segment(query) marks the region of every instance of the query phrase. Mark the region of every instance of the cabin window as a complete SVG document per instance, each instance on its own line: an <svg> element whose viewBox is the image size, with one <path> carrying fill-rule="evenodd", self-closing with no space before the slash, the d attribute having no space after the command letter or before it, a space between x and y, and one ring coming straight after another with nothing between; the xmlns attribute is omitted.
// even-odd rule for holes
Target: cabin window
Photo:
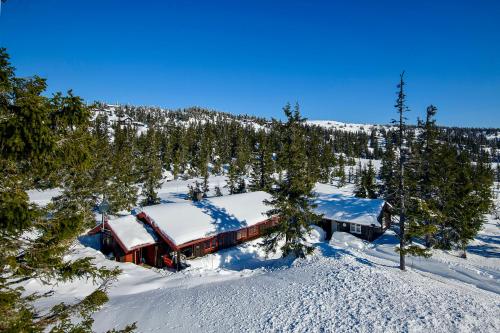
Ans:
<svg viewBox="0 0 500 333"><path fill-rule="evenodd" d="M215 248L216 246L216 239L214 239L216 238L212 239L212 247Z"/></svg>
<svg viewBox="0 0 500 333"><path fill-rule="evenodd" d="M185 257L190 258L194 255L193 254L192 248L190 245L189 247L182 249L181 248L181 252Z"/></svg>
<svg viewBox="0 0 500 333"><path fill-rule="evenodd" d="M350 232L353 233L361 234L361 225L355 224L350 224Z"/></svg>
<svg viewBox="0 0 500 333"><path fill-rule="evenodd" d="M248 230L245 229L237 231L237 240L240 240L247 237L247 231Z"/></svg>
<svg viewBox="0 0 500 333"><path fill-rule="evenodd" d="M210 249L211 247L211 241L209 241L205 242L205 246L204 244L205 249Z"/></svg>
<svg viewBox="0 0 500 333"><path fill-rule="evenodd" d="M248 229L248 236L250 237L254 236L258 234L258 228L257 226L253 226Z"/></svg>

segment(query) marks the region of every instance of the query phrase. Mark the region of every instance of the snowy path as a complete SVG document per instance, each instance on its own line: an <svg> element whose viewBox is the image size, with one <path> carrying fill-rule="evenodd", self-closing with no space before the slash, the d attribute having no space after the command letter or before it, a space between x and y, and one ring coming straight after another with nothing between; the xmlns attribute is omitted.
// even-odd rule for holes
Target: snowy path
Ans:
<svg viewBox="0 0 500 333"><path fill-rule="evenodd" d="M460 281L495 293L500 294L500 228L494 220L490 219L478 236L478 239L483 239L485 242L476 240L474 247L487 247L489 252L481 251L468 252L468 259L463 259L444 251L434 250L431 258L408 257L407 264L409 268L423 272L436 274L433 278L448 282L453 281ZM388 231L373 243L368 246L364 251L374 257L386 259L392 262L396 265L399 261L399 255L394 251L397 241L392 231Z"/></svg>

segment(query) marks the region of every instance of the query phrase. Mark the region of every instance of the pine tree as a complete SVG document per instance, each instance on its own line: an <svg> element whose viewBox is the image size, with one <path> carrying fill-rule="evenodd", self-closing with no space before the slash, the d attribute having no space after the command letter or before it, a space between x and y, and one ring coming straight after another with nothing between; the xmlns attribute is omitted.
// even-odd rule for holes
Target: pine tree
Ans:
<svg viewBox="0 0 500 333"><path fill-rule="evenodd" d="M356 185L355 194L356 197L373 199L377 198L376 189L375 175L375 171L371 160L369 160L368 167L361 170L361 174L357 177L358 181Z"/></svg>
<svg viewBox="0 0 500 333"><path fill-rule="evenodd" d="M397 166L396 155L394 150L394 146L391 140L387 139L384 153L382 157L382 164L379 172L379 176L381 183L379 187L379 191L385 200L393 204L396 202L397 186L397 179L396 175L397 171Z"/></svg>
<svg viewBox="0 0 500 333"><path fill-rule="evenodd" d="M237 137L237 144L235 150L237 169L242 177L247 174L247 167L250 163L251 149L250 146L249 141L246 137L244 132L239 129Z"/></svg>
<svg viewBox="0 0 500 333"><path fill-rule="evenodd" d="M141 175L140 179L142 182L142 194L144 198L142 202L143 205L153 205L159 203L159 199L156 191L162 186L162 163L159 148L159 144L156 131L154 128L150 128L144 136L140 138L141 149L140 162L140 171Z"/></svg>
<svg viewBox="0 0 500 333"><path fill-rule="evenodd" d="M93 156L93 166L90 171L92 182L91 182L95 193L101 197L109 193L109 185L112 175L112 162L111 164L112 150L111 143L112 139L108 122L108 116L105 114L97 114L92 126L93 147L90 149ZM97 109L98 105L93 107Z"/></svg>
<svg viewBox="0 0 500 333"><path fill-rule="evenodd" d="M321 173L320 155L321 144L321 140L318 131L311 131L311 129L307 129L307 131L305 134L307 150L306 153L308 172L311 178L316 181L320 179Z"/></svg>
<svg viewBox="0 0 500 333"><path fill-rule="evenodd" d="M129 126L116 125L114 129L114 138L112 146L112 154L110 163L112 170L112 177L109 183L107 193L105 193L107 199L110 204L110 212L117 212L124 209L129 210L136 204L137 198L137 193L138 189L136 183L139 178L134 161L135 161L135 130Z"/></svg>
<svg viewBox="0 0 500 333"><path fill-rule="evenodd" d="M196 166L198 170L198 175L204 178L208 178L208 172L209 174L208 165L211 160L211 134L208 126L202 129L201 138L199 145L199 150L196 156Z"/></svg>
<svg viewBox="0 0 500 333"><path fill-rule="evenodd" d="M346 182L345 167L345 159L343 155L340 155L338 159L338 163L335 175L337 178L337 183L338 187L340 187L344 186Z"/></svg>
<svg viewBox="0 0 500 333"><path fill-rule="evenodd" d="M198 158L199 158L198 167L200 175L203 179L201 188L203 197L207 197L207 193L209 192L209 165L208 165L211 160L211 148L210 144L211 140L210 131L204 130L200 145L200 152Z"/></svg>
<svg viewBox="0 0 500 333"><path fill-rule="evenodd" d="M333 153L333 149L330 143L325 140L322 145L321 150L319 165L319 181L326 183L330 183L332 180L332 168L336 167L336 162L335 157ZM342 166L338 165L339 171ZM340 160L339 163L340 165Z"/></svg>
<svg viewBox="0 0 500 333"><path fill-rule="evenodd" d="M404 114L408 111L408 107L406 105L406 97L404 87L405 84L404 79L404 70L400 76L400 81L398 85L398 96L395 107L399 116L398 127L398 143L399 161L397 177L398 179L398 187L399 207L397 207L399 211L399 232L400 246L399 250L400 256L400 270L406 270L405 260L406 248L405 221L406 217L405 204L405 197L406 193L404 181L405 152L404 149L404 135L406 126Z"/></svg>
<svg viewBox="0 0 500 333"><path fill-rule="evenodd" d="M466 248L469 242L475 238L485 221L484 215L489 211L492 206L492 196L491 186L493 182L493 175L491 168L487 162L480 160L474 168L471 164L471 160L466 153L461 153L458 159L459 171L456 179L455 188L455 208L451 217L451 240L462 252L462 257L466 259Z"/></svg>
<svg viewBox="0 0 500 333"><path fill-rule="evenodd" d="M419 134L417 135L416 142L412 145L411 154L407 167L408 171L407 182L410 183L409 196L414 199L409 201L408 214L413 225L412 230L420 229L423 232L418 232L418 235L424 235L425 239L425 244L428 249L431 245L433 235L436 231L437 222L435 217L439 215L437 211L435 203L437 183L440 171L440 162L438 156L438 144L437 140L439 132L434 117L437 112L437 108L431 104L427 109L425 122L418 121Z"/></svg>
<svg viewBox="0 0 500 333"><path fill-rule="evenodd" d="M357 197L362 198L366 198L367 196L366 191L364 185L365 179L364 175L364 171L361 164L360 160L358 168L356 169L355 180L355 186L354 195Z"/></svg>
<svg viewBox="0 0 500 333"><path fill-rule="evenodd" d="M303 257L312 252L313 248L305 242L305 235L309 232L311 223L315 222L320 218L312 210L315 206L311 203L314 197L313 190L315 182L308 173L305 149L304 125L305 119L301 117L298 105L292 110L288 103L283 109L288 121L283 126L282 130L285 135L282 149L279 158L282 166L286 167L283 178L277 182L276 186L271 192L273 198L266 203L273 207L267 213L269 217L278 217L278 225L268 229L261 244L267 253L276 252L280 241L284 239L284 244L280 247L283 256L292 255L296 257Z"/></svg>
<svg viewBox="0 0 500 333"><path fill-rule="evenodd" d="M439 170L437 169L439 162L435 158L437 155L438 136L439 132L434 118L437 112L437 108L431 104L426 111L426 119L424 124L420 124L421 130L421 134L419 137L420 144L422 151L422 179L421 183L422 191L422 195L424 199L429 199L433 196L434 180Z"/></svg>
<svg viewBox="0 0 500 333"><path fill-rule="evenodd" d="M352 183L354 180L354 170L353 166L350 166L348 170L347 182L350 183Z"/></svg>
<svg viewBox="0 0 500 333"><path fill-rule="evenodd" d="M197 202L195 201L199 201L204 197L205 197L206 192L204 192L203 185L203 184L195 180L194 184L189 184L188 187L188 199Z"/></svg>
<svg viewBox="0 0 500 333"><path fill-rule="evenodd" d="M499 190L500 188L500 162L497 162L496 173L497 190Z"/></svg>
<svg viewBox="0 0 500 333"><path fill-rule="evenodd" d="M245 181L246 169L249 157L249 151L245 140L241 131L237 131L236 144L234 148L236 157L232 159L229 165L227 186L229 189L229 193L232 194L244 193L246 190L246 185Z"/></svg>
<svg viewBox="0 0 500 333"><path fill-rule="evenodd" d="M405 165L405 188L407 196L405 204L406 212L406 219L405 242L407 244L405 249L406 253L411 255L429 257L431 253L428 246L425 248L418 245L414 242L424 239L428 239L434 234L436 229L435 225L436 215L431 201L423 198L422 191L422 155L417 145L410 143L412 152L409 156L408 161Z"/></svg>
<svg viewBox="0 0 500 333"><path fill-rule="evenodd" d="M229 194L235 194L242 193L244 190L244 185L242 188L242 184L244 184L244 180L242 176L241 171L236 160L233 160L229 165L227 179L227 183L226 188L227 186L229 190Z"/></svg>
<svg viewBox="0 0 500 333"><path fill-rule="evenodd" d="M354 174L354 180L355 184L357 184L361 182L362 178L362 171L363 171L362 167L361 158L358 163L357 167Z"/></svg>
<svg viewBox="0 0 500 333"><path fill-rule="evenodd" d="M179 127L175 127L172 134L173 141L172 146L173 144L172 172L175 180L179 175L184 173L186 164L186 153L188 149L187 144L186 146L185 134L183 129Z"/></svg>
<svg viewBox="0 0 500 333"><path fill-rule="evenodd" d="M399 162L396 170L389 171L395 175L398 181L396 193L398 194L393 197L393 205L399 213L399 233L400 247L397 249L400 254L400 269L405 271L405 257L407 254L417 256L430 256L428 249L423 248L418 245L414 241L434 232L435 227L425 222L429 220L432 215L425 200L422 200L421 181L421 170L422 156L418 144L414 144L413 132L409 131L407 132L404 114L409 111L406 105L405 85L403 72L400 77L400 82L398 85L398 98L395 106L399 116L397 138L397 144L399 156ZM390 182L385 186L392 191L393 183ZM391 167L388 163L385 172Z"/></svg>
<svg viewBox="0 0 500 333"><path fill-rule="evenodd" d="M257 136L258 137L258 141L255 146L255 151L253 152L252 165L250 177L250 189L254 191L269 191L271 187L272 183L272 175L274 167L274 163L272 159L272 152L267 141L266 135L264 131L260 131Z"/></svg>

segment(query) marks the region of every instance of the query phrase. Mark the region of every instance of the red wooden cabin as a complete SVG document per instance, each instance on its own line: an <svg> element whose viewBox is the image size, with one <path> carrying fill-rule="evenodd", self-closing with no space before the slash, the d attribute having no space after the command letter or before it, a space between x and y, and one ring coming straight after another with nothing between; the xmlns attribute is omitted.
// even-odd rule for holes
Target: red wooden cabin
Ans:
<svg viewBox="0 0 500 333"><path fill-rule="evenodd" d="M187 258L198 257L257 238L263 235L265 229L270 227L277 223L277 218L268 218L266 213L270 208L263 202L271 197L266 192L252 192L242 194L211 198L198 202L186 202L161 204L142 208L135 216L131 215L123 218L107 221L103 233L103 252L112 252L117 260L139 264L145 263L157 267L173 267L179 269L183 260ZM99 232L101 227L96 227L92 232Z"/></svg>
<svg viewBox="0 0 500 333"><path fill-rule="evenodd" d="M137 264L147 264L153 266L157 266L157 258L161 250L158 243L158 238L152 229L131 215L105 221L104 226L100 225L89 231L89 234L101 233L102 237L102 252L106 254L112 254L117 261L124 262L131 262Z"/></svg>

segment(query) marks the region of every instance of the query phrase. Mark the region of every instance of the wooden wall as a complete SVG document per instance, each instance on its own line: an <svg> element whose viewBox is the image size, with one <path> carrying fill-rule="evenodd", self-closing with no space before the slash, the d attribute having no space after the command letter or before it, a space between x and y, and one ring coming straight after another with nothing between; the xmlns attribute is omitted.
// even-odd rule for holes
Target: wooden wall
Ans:
<svg viewBox="0 0 500 333"><path fill-rule="evenodd" d="M225 232L211 237L187 243L179 246L182 254L189 258L199 257L210 253L217 252L218 250L227 248L261 237L264 233L264 229L271 227L277 223L277 219L271 219L250 227L240 229L236 231Z"/></svg>

